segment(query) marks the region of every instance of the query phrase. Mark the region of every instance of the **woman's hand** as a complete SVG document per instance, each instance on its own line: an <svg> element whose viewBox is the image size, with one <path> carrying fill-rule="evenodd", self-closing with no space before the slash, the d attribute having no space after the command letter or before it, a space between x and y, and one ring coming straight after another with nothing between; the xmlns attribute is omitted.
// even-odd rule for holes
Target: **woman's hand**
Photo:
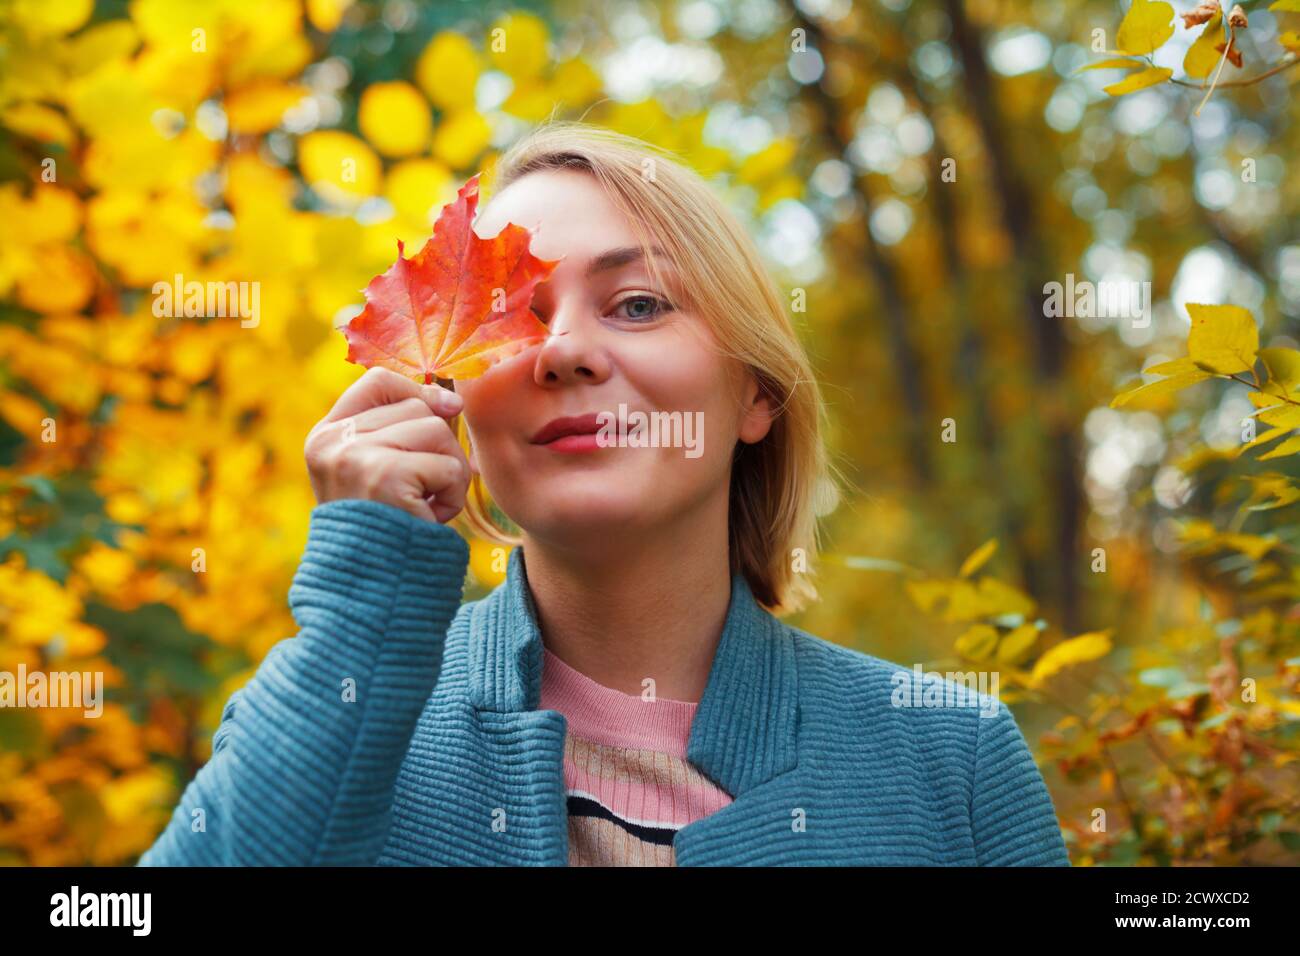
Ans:
<svg viewBox="0 0 1300 956"><path fill-rule="evenodd" d="M391 504L421 518L446 524L464 507L472 470L448 420L459 413L464 401L452 391L436 385L421 385L391 370L373 367L343 393L329 413L309 433L304 450L313 490L318 503L341 499L367 499Z"/></svg>

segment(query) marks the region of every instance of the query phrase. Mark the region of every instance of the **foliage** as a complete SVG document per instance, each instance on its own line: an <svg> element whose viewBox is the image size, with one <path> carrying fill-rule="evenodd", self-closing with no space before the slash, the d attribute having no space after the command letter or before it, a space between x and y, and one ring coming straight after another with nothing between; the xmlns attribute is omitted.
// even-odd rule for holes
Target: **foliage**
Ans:
<svg viewBox="0 0 1300 956"><path fill-rule="evenodd" d="M1112 629L1050 641L1051 627L1033 619L1034 601L990 575L972 579L995 552L995 542L987 542L965 561L957 579L909 579L906 589L921 610L967 626L953 645L952 667L994 667L1013 690L1001 694L1005 701L1028 700L1058 712L1061 718L1041 738L1040 758L1054 762L1073 787L1093 786L1099 798L1091 817L1065 817L1075 863L1263 862L1300 847L1295 776L1300 740L1300 617L1292 610L1300 596L1300 567L1293 548L1275 535L1248 535L1193 518L1181 527L1185 558L1194 569L1208 567L1207 584L1221 596L1217 607L1207 602L1199 620L1119 653L1108 670L1093 665L1113 652ZM1300 428L1300 404L1293 396L1300 381L1300 351L1288 347L1259 351L1256 320L1241 307L1190 304L1189 357L1146 369L1165 378L1121 392L1111 403L1119 407L1165 400L1171 392L1216 377L1249 385L1256 418L1275 427L1225 454L1234 459ZM1273 511L1300 499L1300 490L1286 474L1224 475L1215 492L1236 508L1232 528L1253 513ZM1122 748L1147 752L1152 759L1121 769L1115 753ZM1289 437L1259 459L1300 454L1300 443ZM1125 826L1117 829L1107 817L1107 806L1122 806ZM1254 382L1242 382L1239 372L1249 372Z"/></svg>
<svg viewBox="0 0 1300 956"><path fill-rule="evenodd" d="M127 864L150 844L208 751L224 700L294 627L285 602L313 503L301 456L306 432L357 375L340 328L363 312L365 284L391 264L396 242L424 244L440 207L531 125L554 115L600 123L670 148L710 179L752 232L781 280L826 389L832 447L849 487L823 495L828 547L814 566L823 600L799 617L802 628L890 659L996 671L1044 770L1075 864L1295 862L1300 859L1296 533L1300 293L1292 98L1300 14L1294 0L1248 3L1249 14L1211 4L1134 0L1118 18L1111 0L731 4L654 0L610 7L559 0L533 9L370 0L9 0L0 11L0 669L104 671L108 701L98 719L63 709L0 709L0 863ZM1156 290L1149 325L1047 312L1045 284L1070 274L1147 276ZM258 317L187 313L185 289L158 315L159 294L174 279L259 284ZM499 555L471 539L471 599L501 581Z"/></svg>

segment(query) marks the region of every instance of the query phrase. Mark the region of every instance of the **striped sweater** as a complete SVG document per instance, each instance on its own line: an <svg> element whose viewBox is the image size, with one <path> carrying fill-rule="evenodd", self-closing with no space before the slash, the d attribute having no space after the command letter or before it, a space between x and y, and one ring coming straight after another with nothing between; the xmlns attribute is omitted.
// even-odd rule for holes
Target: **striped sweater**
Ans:
<svg viewBox="0 0 1300 956"><path fill-rule="evenodd" d="M139 865L568 865L570 853L565 771L566 719L560 712L541 707L543 647L521 547L510 553L506 580L481 601L462 601L469 547L458 532L377 502L342 499L313 508L306 548L288 597L299 632L273 646L251 679L227 700L208 761L186 786L164 830ZM743 576L734 574L728 610L705 688L690 724L685 761L733 799L677 830L672 843L676 865L1069 865L1050 795L1011 713L1000 700L959 707L898 706L894 691L905 668L804 632L773 617L757 603Z"/></svg>
<svg viewBox="0 0 1300 956"><path fill-rule="evenodd" d="M698 705L692 702L630 695L605 687L581 673L544 647L541 708L559 711L566 719L564 766L569 842L569 865L630 866L674 865L673 840L678 830L730 803L732 798L692 767L686 759L690 728Z"/></svg>

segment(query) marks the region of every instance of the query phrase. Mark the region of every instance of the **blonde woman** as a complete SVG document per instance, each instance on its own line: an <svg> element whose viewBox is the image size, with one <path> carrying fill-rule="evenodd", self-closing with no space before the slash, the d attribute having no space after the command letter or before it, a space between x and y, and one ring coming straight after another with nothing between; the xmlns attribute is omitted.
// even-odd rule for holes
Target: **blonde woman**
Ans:
<svg viewBox="0 0 1300 956"><path fill-rule="evenodd" d="M808 361L752 242L700 177L640 141L582 126L557 124L538 130L501 159L494 196L474 226L486 238L510 221L536 230L534 253L561 262L532 303L550 336L451 392L375 368L349 388L307 438L306 455L316 499L307 546L289 595L299 634L278 644L225 709L210 760L186 790L166 830L141 864L733 865L1066 865L1068 861L1050 797L1010 711L998 701L951 707L897 707L900 667L787 626L775 616L816 597L795 555L815 556L814 498L828 481L819 396ZM483 600L461 603L469 550L453 519L478 535L512 545L505 581ZM602 424L660 412L673 439L644 447L598 434ZM501 527L490 502L519 530Z"/></svg>

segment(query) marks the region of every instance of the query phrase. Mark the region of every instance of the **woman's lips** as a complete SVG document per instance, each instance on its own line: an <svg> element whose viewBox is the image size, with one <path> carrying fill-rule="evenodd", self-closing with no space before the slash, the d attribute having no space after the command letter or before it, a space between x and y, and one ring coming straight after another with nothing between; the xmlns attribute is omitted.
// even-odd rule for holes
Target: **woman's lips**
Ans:
<svg viewBox="0 0 1300 956"><path fill-rule="evenodd" d="M599 436L595 433L565 435L540 445L540 447L563 453L583 453L593 451L602 447L599 443Z"/></svg>

